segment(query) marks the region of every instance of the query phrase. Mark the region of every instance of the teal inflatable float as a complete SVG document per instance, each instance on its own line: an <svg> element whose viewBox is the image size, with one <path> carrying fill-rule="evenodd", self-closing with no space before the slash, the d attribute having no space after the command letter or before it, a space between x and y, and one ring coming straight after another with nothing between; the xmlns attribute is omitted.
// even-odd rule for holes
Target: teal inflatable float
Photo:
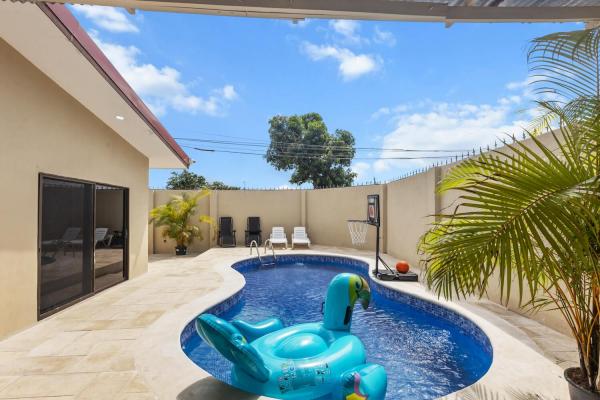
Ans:
<svg viewBox="0 0 600 400"><path fill-rule="evenodd" d="M234 385L245 390L275 398L285 399L384 400L387 384L387 375L381 365L366 363L366 351L360 339L350 333L354 305L358 300L365 310L370 303L370 290L366 281L356 274L342 273L333 278L329 285L324 306L324 317L322 322L301 324L285 328L277 317L255 324L235 320L231 323L210 314L203 314L196 319L196 330L205 341L233 363L232 378Z"/></svg>

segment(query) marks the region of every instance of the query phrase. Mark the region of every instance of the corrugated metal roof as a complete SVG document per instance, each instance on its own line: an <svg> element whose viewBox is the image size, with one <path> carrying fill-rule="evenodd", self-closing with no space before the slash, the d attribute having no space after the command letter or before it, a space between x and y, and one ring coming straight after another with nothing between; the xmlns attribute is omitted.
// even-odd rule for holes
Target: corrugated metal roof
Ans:
<svg viewBox="0 0 600 400"><path fill-rule="evenodd" d="M600 0L436 0L430 1L413 0L411 1L424 2L429 2L445 4L452 6L475 6L479 7L483 6L488 7L571 7L594 6L600 6Z"/></svg>
<svg viewBox="0 0 600 400"><path fill-rule="evenodd" d="M122 7L132 12L136 9L155 11L193 13L226 16L273 18L299 20L307 18L322 18L392 20L427 22L444 22L448 25L458 22L547 22L590 21L600 25L600 0L79 0L75 2L71 0L55 0L56 3L89 4ZM1 1L43 3L43 0L0 0Z"/></svg>
<svg viewBox="0 0 600 400"><path fill-rule="evenodd" d="M77 0L82 4L98 4L123 7L129 10L139 9L157 11L196 13L226 16L275 18L287 19L326 18L388 20L432 22L443 22L450 25L456 22L539 22L600 21L600 0ZM42 0L11 0L20 1L40 2ZM65 3L73 2L68 0L56 0Z"/></svg>
<svg viewBox="0 0 600 400"><path fill-rule="evenodd" d="M457 6L476 7L579 7L600 6L600 0L402 0L401 3L417 3L446 5L453 7Z"/></svg>

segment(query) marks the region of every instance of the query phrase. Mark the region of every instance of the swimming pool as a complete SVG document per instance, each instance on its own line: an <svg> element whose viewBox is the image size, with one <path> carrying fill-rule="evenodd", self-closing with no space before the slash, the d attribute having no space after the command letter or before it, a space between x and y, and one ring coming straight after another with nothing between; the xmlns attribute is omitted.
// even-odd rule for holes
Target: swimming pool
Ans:
<svg viewBox="0 0 600 400"><path fill-rule="evenodd" d="M362 340L367 350L368 361L384 365L388 375L387 399L434 399L475 383L488 370L492 360L492 351L488 338L474 323L462 316L439 305L384 287L368 278L366 262L344 257L309 255L284 255L278 257L277 266L262 267L258 259L244 260L232 266L246 278L246 285L242 291L207 311L218 315L227 320L239 318L249 321L257 321L274 316L280 317L286 326L299 323L321 321L321 307L328 283L337 273L352 272L360 274L368 280L371 287L373 299L368 311L355 307L351 332ZM193 362L220 380L231 384L231 364L213 349L205 344L195 332L191 322L182 332L181 341L182 349Z"/></svg>

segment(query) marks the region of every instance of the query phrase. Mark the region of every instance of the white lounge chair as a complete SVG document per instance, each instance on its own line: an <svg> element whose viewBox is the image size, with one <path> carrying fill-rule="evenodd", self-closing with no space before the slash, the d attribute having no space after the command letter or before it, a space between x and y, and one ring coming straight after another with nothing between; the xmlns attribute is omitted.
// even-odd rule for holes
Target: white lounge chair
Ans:
<svg viewBox="0 0 600 400"><path fill-rule="evenodd" d="M43 251L43 255L49 252L48 249L53 249L53 257L60 247L65 247L79 236L81 228L77 227L68 227L65 231L60 239L48 240L42 241L41 245ZM66 248L65 251L66 254Z"/></svg>
<svg viewBox="0 0 600 400"><path fill-rule="evenodd" d="M69 242L76 239L79 235L81 228L77 227L68 227L65 231L60 239L48 240L41 241L43 246L52 245L57 245L61 243Z"/></svg>
<svg viewBox="0 0 600 400"><path fill-rule="evenodd" d="M306 232L306 228L304 227L294 227L294 230L292 234L292 248L293 250L295 244L308 245L306 246L310 247L310 240Z"/></svg>
<svg viewBox="0 0 600 400"><path fill-rule="evenodd" d="M107 240L109 240L109 244L112 239L112 235L108 235L108 228L96 228L94 238L94 247L95 249L98 243L103 243L106 247L107 243ZM76 247L83 247L83 239L77 239L68 242L68 244L74 253Z"/></svg>
<svg viewBox="0 0 600 400"><path fill-rule="evenodd" d="M286 249L288 246L288 241L283 227L273 227L272 230L272 234L271 232L269 240L271 244L271 245L280 244L284 244Z"/></svg>

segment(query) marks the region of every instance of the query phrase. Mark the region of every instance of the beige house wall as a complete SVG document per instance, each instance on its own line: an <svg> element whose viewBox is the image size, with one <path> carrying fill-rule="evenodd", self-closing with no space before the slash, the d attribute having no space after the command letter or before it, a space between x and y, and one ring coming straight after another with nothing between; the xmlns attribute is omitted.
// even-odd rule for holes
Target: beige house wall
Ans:
<svg viewBox="0 0 600 400"><path fill-rule="evenodd" d="M42 173L129 187L130 212L129 219L129 259L130 277L135 277L147 271L148 159L132 147L37 69L5 42L0 39L0 136L2 140L0 147L0 180L4 192L11 195L0 196L0 208L2 216L2 228L0 234L0 338L37 322L38 270L37 242L38 232L38 177Z"/></svg>

